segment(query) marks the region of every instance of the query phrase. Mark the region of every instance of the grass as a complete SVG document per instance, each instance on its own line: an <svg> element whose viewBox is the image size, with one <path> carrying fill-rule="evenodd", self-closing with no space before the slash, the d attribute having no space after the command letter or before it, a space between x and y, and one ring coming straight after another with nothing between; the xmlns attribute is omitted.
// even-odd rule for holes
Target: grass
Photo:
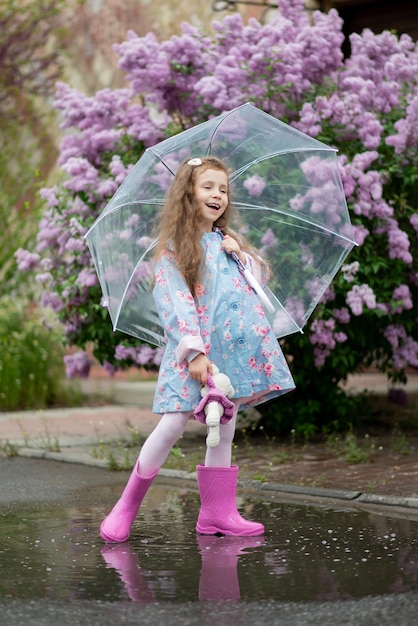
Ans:
<svg viewBox="0 0 418 626"><path fill-rule="evenodd" d="M327 446L330 452L339 458L342 458L349 463L352 464L366 463L371 461L371 458L375 451L375 442L367 435L361 440L353 431L351 427L350 430L344 435L329 435L327 441Z"/></svg>
<svg viewBox="0 0 418 626"><path fill-rule="evenodd" d="M42 449L51 452L60 452L61 450L58 434L51 434L46 420L43 420L43 430L36 436L29 436L20 422L19 425L22 436L23 444L12 443L10 440L0 441L0 449L7 458L17 457L18 455L20 447Z"/></svg>
<svg viewBox="0 0 418 626"><path fill-rule="evenodd" d="M117 471L127 470L131 469L134 465L145 438L136 427L134 427L128 420L126 423L126 434L121 434L120 438L105 442L101 436L100 429L96 424L94 426L97 442L93 447L91 453L94 458L105 460L109 469ZM196 464L202 461L202 455L199 450L186 452L180 445L175 445L170 452L169 456L164 464L164 468L182 470L189 472L195 471Z"/></svg>

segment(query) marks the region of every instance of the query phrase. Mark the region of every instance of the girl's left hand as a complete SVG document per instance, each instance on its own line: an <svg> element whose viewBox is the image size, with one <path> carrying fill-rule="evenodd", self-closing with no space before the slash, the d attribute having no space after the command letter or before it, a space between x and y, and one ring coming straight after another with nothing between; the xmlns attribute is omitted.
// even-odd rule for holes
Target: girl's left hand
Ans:
<svg viewBox="0 0 418 626"><path fill-rule="evenodd" d="M238 243L234 238L229 235L225 235L222 241L222 245L224 250L229 254L236 253L242 262L245 262L245 256L242 252L240 247Z"/></svg>

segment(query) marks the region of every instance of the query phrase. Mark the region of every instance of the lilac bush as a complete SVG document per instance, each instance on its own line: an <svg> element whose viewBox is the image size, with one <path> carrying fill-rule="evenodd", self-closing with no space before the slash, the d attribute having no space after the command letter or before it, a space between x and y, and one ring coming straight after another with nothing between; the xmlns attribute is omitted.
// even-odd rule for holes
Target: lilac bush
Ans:
<svg viewBox="0 0 418 626"><path fill-rule="evenodd" d="M37 250L18 250L16 256L20 269L33 272L43 291L41 304L52 307L63 323L68 342L84 350L88 344L109 371L134 364L158 368L160 352L129 337L112 332L106 309L101 304L101 292L83 236L147 146L248 101L308 134L338 148L340 169L358 246L324 296L303 336L289 336L283 345L294 364L294 372L302 398L296 422L299 428L328 411L329 415L344 403L330 401L330 391L350 373L373 364L395 381L405 381L409 367L418 367L418 333L414 311L417 303L418 167L418 47L409 36L386 32L375 34L368 30L350 36L351 54L346 60L341 52L342 22L336 11L313 13L311 22L303 9L303 0L278 0L279 14L275 22L263 25L252 18L246 25L237 13L213 24L213 36L205 36L188 23L183 25L182 34L161 42L151 33L141 38L131 31L124 42L115 45L127 83L126 89L104 89L91 98L62 83L57 88L55 107L60 112L62 129L69 129L62 142L59 164L64 176L56 186L41 191L47 207L39 228ZM247 182L249 193L262 194L264 182L260 175ZM263 239L264 247L276 244L268 230ZM294 413L295 397L291 399Z"/></svg>

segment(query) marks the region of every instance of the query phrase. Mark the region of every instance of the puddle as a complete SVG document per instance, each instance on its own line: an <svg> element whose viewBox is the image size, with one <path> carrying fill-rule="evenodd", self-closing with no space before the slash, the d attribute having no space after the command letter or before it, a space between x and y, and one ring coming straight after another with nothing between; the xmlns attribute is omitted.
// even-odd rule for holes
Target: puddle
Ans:
<svg viewBox="0 0 418 626"><path fill-rule="evenodd" d="M105 545L98 535L98 527L121 488L115 488L109 498L109 488L95 489L94 504L68 507L32 506L25 508L3 510L0 515L0 599L43 599L119 601L124 600L146 603L161 601L182 602L194 600L240 600L326 601L405 592L418 589L418 555L417 544L418 522L382 516L360 511L339 510L275 502L266 503L253 499L244 500L240 509L246 516L263 522L266 527L265 537L247 538L197 536L194 529L199 506L198 494L183 489L154 484L147 496L127 544Z"/></svg>

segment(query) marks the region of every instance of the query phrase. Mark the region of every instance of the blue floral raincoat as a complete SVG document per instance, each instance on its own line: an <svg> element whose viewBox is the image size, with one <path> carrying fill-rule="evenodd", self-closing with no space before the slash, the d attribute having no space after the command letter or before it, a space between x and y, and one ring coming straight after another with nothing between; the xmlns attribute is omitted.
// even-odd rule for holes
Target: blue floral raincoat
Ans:
<svg viewBox="0 0 418 626"><path fill-rule="evenodd" d="M200 400L200 384L189 376L188 364L198 353L204 353L221 371L229 376L234 390L234 398L242 398L241 408L253 406L294 389L294 381L280 347L256 294L240 273L236 262L222 249L222 234L216 231L203 234L201 242L204 251L203 282L197 286L195 299L175 263L175 253L167 252L158 261L155 270L155 285L153 294L159 315L165 330L167 342L159 374L153 409L154 413L181 412L193 411ZM259 268L254 258L247 256L247 265L255 273Z"/></svg>

